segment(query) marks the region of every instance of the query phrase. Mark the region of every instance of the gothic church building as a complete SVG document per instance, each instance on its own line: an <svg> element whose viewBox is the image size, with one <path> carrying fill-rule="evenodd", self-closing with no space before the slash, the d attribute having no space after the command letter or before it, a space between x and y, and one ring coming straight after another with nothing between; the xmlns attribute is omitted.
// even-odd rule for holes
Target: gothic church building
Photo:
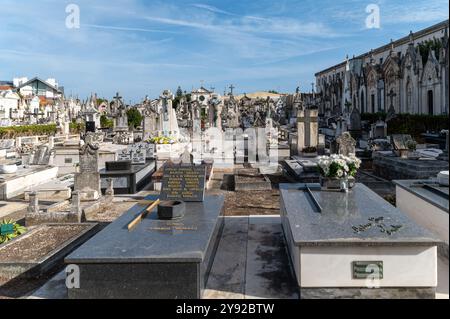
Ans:
<svg viewBox="0 0 450 319"><path fill-rule="evenodd" d="M320 97L319 114L339 115L351 111L355 106L362 113L387 112L391 107L398 113L423 114L448 114L449 110L449 20L440 23L415 33L411 33L405 37L368 52L316 73L316 87Z"/></svg>

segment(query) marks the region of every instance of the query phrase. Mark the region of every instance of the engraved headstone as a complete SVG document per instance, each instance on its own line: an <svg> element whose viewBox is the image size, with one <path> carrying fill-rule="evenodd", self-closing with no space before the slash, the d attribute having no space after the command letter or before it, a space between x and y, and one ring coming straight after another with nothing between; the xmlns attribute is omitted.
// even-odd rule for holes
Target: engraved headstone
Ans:
<svg viewBox="0 0 450 319"><path fill-rule="evenodd" d="M121 150L118 154L118 161L131 161L132 157L130 150L128 148Z"/></svg>
<svg viewBox="0 0 450 319"><path fill-rule="evenodd" d="M184 165L169 165L164 168L162 182L162 188L160 198L162 200L179 200L189 202L202 202L204 199L206 172L206 166L204 165L197 166L191 165L188 166Z"/></svg>

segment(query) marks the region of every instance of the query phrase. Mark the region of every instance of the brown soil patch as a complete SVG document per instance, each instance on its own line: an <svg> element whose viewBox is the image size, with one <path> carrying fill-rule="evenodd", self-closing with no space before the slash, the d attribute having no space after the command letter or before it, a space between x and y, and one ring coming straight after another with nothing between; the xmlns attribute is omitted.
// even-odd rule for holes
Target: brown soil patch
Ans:
<svg viewBox="0 0 450 319"><path fill-rule="evenodd" d="M132 207L138 203L135 201L124 201L122 202L118 202L110 203L109 205L101 207L100 209L87 215L86 218L88 222L112 222L115 220Z"/></svg>
<svg viewBox="0 0 450 319"><path fill-rule="evenodd" d="M7 244L0 249L0 260L4 262L33 262L37 261L60 246L63 243L79 234L86 229L87 225L60 225L56 226L45 226L36 231L29 234L24 234L19 238L13 242Z"/></svg>
<svg viewBox="0 0 450 319"><path fill-rule="evenodd" d="M270 191L251 191L229 192L226 194L224 212L225 216L236 216L259 215L274 215L279 214L280 207L279 204L279 190L272 190Z"/></svg>

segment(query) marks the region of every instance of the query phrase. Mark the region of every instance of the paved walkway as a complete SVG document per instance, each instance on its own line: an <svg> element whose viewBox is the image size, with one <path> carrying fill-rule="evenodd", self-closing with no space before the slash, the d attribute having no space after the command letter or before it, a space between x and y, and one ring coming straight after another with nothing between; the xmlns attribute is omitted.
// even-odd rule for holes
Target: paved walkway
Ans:
<svg viewBox="0 0 450 319"><path fill-rule="evenodd" d="M244 299L265 298L299 298L298 292L285 245L279 216L248 216L246 217L226 217L223 233L211 271L204 297L205 299L226 298Z"/></svg>

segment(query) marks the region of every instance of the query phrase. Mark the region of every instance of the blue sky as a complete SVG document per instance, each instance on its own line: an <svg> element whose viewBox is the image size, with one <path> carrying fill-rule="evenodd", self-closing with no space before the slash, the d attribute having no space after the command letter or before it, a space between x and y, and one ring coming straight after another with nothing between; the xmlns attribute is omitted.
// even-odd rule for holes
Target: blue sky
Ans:
<svg viewBox="0 0 450 319"><path fill-rule="evenodd" d="M222 0L218 1L195 0L189 1L93 0L0 0L0 80L8 80L18 76L54 77L65 87L67 95L72 93L83 98L93 92L108 98L119 90L126 101L137 102L146 95L157 97L164 88L175 91L178 85L188 91L202 83L208 88L213 86L221 94L232 82L239 93L273 89L282 92L292 92L299 84L303 91L310 91L315 72L342 61L346 55L358 54L408 34L410 30L417 31L448 18L448 0L421 0L317 1L313 0L297 1L288 0L276 1L261 0L249 1ZM381 9L381 29L367 29L365 25L367 4L376 3ZM71 3L79 5L81 25L79 29L66 29L66 6Z"/></svg>

